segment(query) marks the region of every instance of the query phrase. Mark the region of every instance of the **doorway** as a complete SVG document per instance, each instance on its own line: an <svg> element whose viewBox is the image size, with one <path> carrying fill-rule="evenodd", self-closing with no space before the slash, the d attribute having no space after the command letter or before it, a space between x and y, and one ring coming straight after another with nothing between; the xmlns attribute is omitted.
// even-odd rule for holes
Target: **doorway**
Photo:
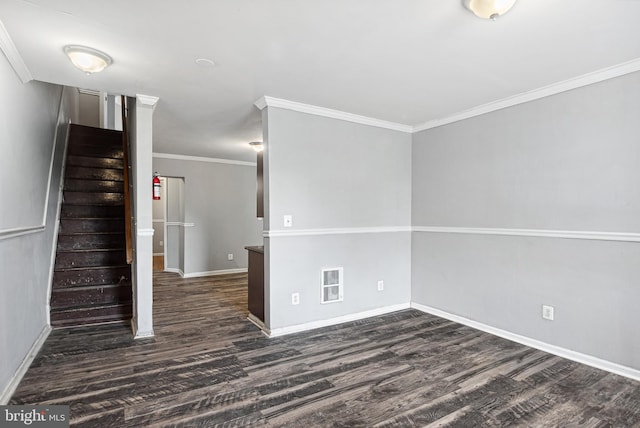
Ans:
<svg viewBox="0 0 640 428"><path fill-rule="evenodd" d="M152 217L154 233L153 238L153 271L163 271L166 269L165 260L165 232L166 228L167 196L167 190L166 192L167 182L166 177L159 177L161 189L159 200L153 200L152 205Z"/></svg>
<svg viewBox="0 0 640 428"><path fill-rule="evenodd" d="M185 233L184 229L185 211L184 196L185 182L184 177L161 177L161 186L163 187L165 204L165 217L163 234L164 242L164 271L178 273L184 275L185 256L184 252Z"/></svg>

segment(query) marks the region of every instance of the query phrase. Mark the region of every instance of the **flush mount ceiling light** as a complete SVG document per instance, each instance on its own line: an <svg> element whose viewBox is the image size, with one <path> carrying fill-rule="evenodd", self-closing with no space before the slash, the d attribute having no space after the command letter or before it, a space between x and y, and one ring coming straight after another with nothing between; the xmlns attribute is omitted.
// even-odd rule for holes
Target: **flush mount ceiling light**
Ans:
<svg viewBox="0 0 640 428"><path fill-rule="evenodd" d="M249 145L257 152L262 152L264 148L264 146L262 142L250 142Z"/></svg>
<svg viewBox="0 0 640 428"><path fill-rule="evenodd" d="M64 47L64 51L75 67L88 74L99 72L103 70L113 62L112 58L105 53L92 48L78 45L68 45Z"/></svg>
<svg viewBox="0 0 640 428"><path fill-rule="evenodd" d="M517 0L463 0L463 5L477 16L481 18L495 20L510 10Z"/></svg>

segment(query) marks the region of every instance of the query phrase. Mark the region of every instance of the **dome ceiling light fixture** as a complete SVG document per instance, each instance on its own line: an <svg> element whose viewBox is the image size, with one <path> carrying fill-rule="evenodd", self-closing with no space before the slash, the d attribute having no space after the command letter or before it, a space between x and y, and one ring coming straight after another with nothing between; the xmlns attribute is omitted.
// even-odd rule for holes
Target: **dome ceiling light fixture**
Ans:
<svg viewBox="0 0 640 428"><path fill-rule="evenodd" d="M479 17L485 19L490 19L494 21L499 17L508 12L516 2L516 0L462 0L465 7Z"/></svg>
<svg viewBox="0 0 640 428"><path fill-rule="evenodd" d="M66 45L63 50L75 67L88 74L100 72L113 63L113 61L111 57L103 52L89 47L77 45Z"/></svg>

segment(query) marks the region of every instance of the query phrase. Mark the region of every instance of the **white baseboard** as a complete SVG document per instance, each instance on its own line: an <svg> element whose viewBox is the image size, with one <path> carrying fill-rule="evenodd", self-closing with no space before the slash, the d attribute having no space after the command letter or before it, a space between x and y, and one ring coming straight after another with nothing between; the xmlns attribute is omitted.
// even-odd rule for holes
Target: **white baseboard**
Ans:
<svg viewBox="0 0 640 428"><path fill-rule="evenodd" d="M138 330L137 321L135 317L131 319L131 324L132 332L134 336L134 339L138 339L151 338L155 336L153 330L149 331L140 331Z"/></svg>
<svg viewBox="0 0 640 428"><path fill-rule="evenodd" d="M261 330L264 334L268 336L266 332L266 327L264 323L254 315L250 313L249 313L247 317L248 320Z"/></svg>
<svg viewBox="0 0 640 428"><path fill-rule="evenodd" d="M11 379L8 384L4 388L0 397L0 405L6 405L9 401L17 388L20 382L43 345L52 330L50 325L46 325L40 333Z"/></svg>
<svg viewBox="0 0 640 428"><path fill-rule="evenodd" d="M236 269L228 269L212 271L200 272L196 272L181 274L182 278L191 278L200 277L213 276L230 274L241 273L245 273L249 270L246 268L238 268Z"/></svg>
<svg viewBox="0 0 640 428"><path fill-rule="evenodd" d="M184 274L182 270L181 269L171 268L167 268L163 271L167 272L180 274L179 275L182 277L184 277Z"/></svg>
<svg viewBox="0 0 640 428"><path fill-rule="evenodd" d="M478 322L431 307L412 302L411 307L420 311L453 321L493 335L497 336L534 348L577 362L587 365L639 381L640 381L640 370L635 369L585 354L523 336Z"/></svg>
<svg viewBox="0 0 640 428"><path fill-rule="evenodd" d="M315 321L291 326L276 328L271 330L266 328L262 329L268 337L275 337L329 326L358 320L381 315L410 308L410 303L402 303L357 313L337 317L328 319Z"/></svg>

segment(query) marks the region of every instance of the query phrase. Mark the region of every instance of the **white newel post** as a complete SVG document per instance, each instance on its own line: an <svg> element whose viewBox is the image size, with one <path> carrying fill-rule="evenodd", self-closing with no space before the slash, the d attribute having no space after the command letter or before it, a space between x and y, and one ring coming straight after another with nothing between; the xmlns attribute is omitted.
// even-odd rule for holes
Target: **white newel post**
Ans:
<svg viewBox="0 0 640 428"><path fill-rule="evenodd" d="M152 201L152 138L153 114L158 97L137 94L135 106L135 137L135 147L132 147L135 163L134 174L135 237L136 243L134 261L134 316L132 322L135 338L153 337L154 333L153 328L153 281L152 266L153 244Z"/></svg>

